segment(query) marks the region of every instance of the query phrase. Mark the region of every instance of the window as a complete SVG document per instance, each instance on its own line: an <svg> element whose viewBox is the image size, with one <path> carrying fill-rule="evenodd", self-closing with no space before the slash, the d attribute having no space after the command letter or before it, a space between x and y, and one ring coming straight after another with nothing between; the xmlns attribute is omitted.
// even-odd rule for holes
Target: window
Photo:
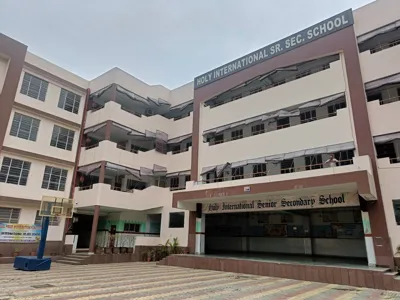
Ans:
<svg viewBox="0 0 400 300"><path fill-rule="evenodd" d="M30 169L31 163L22 160L9 158L10 157L4 157L3 160L0 172L0 182L11 184L21 185L26 186L29 173Z"/></svg>
<svg viewBox="0 0 400 300"><path fill-rule="evenodd" d="M176 154L181 152L181 148L180 145L175 145L171 147L172 154Z"/></svg>
<svg viewBox="0 0 400 300"><path fill-rule="evenodd" d="M335 158L339 161L338 165L342 166L345 165L349 165L353 163L352 158L353 160L354 154L354 150L349 150L345 151L341 151L334 154Z"/></svg>
<svg viewBox="0 0 400 300"><path fill-rule="evenodd" d="M311 110L309 111L303 112L300 114L301 124L311 122L317 120L316 117L316 110Z"/></svg>
<svg viewBox="0 0 400 300"><path fill-rule="evenodd" d="M319 154L317 155L306 156L305 159L306 166L306 170L319 169L323 168L322 160L322 156Z"/></svg>
<svg viewBox="0 0 400 300"><path fill-rule="evenodd" d="M185 182L190 182L191 180L191 175L186 175L185 178Z"/></svg>
<svg viewBox="0 0 400 300"><path fill-rule="evenodd" d="M344 101L342 102L341 102L328 106L328 115L331 116L336 116L337 113L335 112L339 109L346 108L346 102Z"/></svg>
<svg viewBox="0 0 400 300"><path fill-rule="evenodd" d="M124 231L131 232L140 232L140 229L141 225L136 223L124 223Z"/></svg>
<svg viewBox="0 0 400 300"><path fill-rule="evenodd" d="M396 224L399 225L400 225L400 200L398 199L394 200L393 201L393 207L395 216Z"/></svg>
<svg viewBox="0 0 400 300"><path fill-rule="evenodd" d="M256 135L264 133L265 131L264 123L260 124L254 125L251 127L251 133L252 135Z"/></svg>
<svg viewBox="0 0 400 300"><path fill-rule="evenodd" d="M46 189L58 191L64 191L65 189L66 182L68 171L69 170L54 167L46 166L45 169L42 184L42 189Z"/></svg>
<svg viewBox="0 0 400 300"><path fill-rule="evenodd" d="M259 177L266 176L267 174L267 165L265 164L255 164L257 165L253 165L253 177Z"/></svg>
<svg viewBox="0 0 400 300"><path fill-rule="evenodd" d="M222 134L218 135L217 134L214 138L214 144L219 144L224 142L224 135Z"/></svg>
<svg viewBox="0 0 400 300"><path fill-rule="evenodd" d="M231 140L235 140L243 138L243 130L241 129L233 131L231 133Z"/></svg>
<svg viewBox="0 0 400 300"><path fill-rule="evenodd" d="M375 145L377 154L377 158L383 158L387 157L389 158L391 163L398 163L399 159L397 157L396 151L393 143L388 143L384 144L377 144Z"/></svg>
<svg viewBox="0 0 400 300"><path fill-rule="evenodd" d="M75 114L78 114L81 98L81 96L66 90L62 88L61 91L58 104L58 107Z"/></svg>
<svg viewBox="0 0 400 300"><path fill-rule="evenodd" d="M236 168L232 168L232 180L234 180L243 179L244 177L244 168L242 167L238 167Z"/></svg>
<svg viewBox="0 0 400 300"><path fill-rule="evenodd" d="M10 208L0 207L0 223L7 223L18 224L20 213L21 209L17 208Z"/></svg>
<svg viewBox="0 0 400 300"><path fill-rule="evenodd" d="M187 142L186 145L186 149L185 147L186 150L190 148L191 146L192 148L192 142Z"/></svg>
<svg viewBox="0 0 400 300"><path fill-rule="evenodd" d="M367 95L367 101L369 102L377 100L380 100L381 102L382 98L382 94L380 93L375 93Z"/></svg>
<svg viewBox="0 0 400 300"><path fill-rule="evenodd" d="M29 96L29 97L43 101L45 101L46 96L49 83L37 77L27 73L25 73L21 87L20 93Z"/></svg>
<svg viewBox="0 0 400 300"><path fill-rule="evenodd" d="M169 228L184 228L184 220L185 216L184 212L178 212L174 213L170 213L169 216Z"/></svg>
<svg viewBox="0 0 400 300"><path fill-rule="evenodd" d="M170 180L170 188L178 188L179 186L179 177L171 177Z"/></svg>
<svg viewBox="0 0 400 300"><path fill-rule="evenodd" d="M42 225L43 217L39 215L39 211L37 211L35 219L35 223L33 224L38 225ZM49 222L49 226L58 226L59 224L59 219L56 217L52 217L54 218L50 218Z"/></svg>
<svg viewBox="0 0 400 300"><path fill-rule="evenodd" d="M71 130L55 125L54 126L52 136L50 144L51 146L70 151L72 150L73 140L74 142L74 136L75 132Z"/></svg>
<svg viewBox="0 0 400 300"><path fill-rule="evenodd" d="M10 135L13 136L32 141L36 141L40 122L40 120L29 116L23 115L19 113L15 113L14 116L10 132Z"/></svg>
<svg viewBox="0 0 400 300"><path fill-rule="evenodd" d="M281 129L285 128L290 127L290 118L288 117L284 117L286 118L281 118L277 120L277 128L278 130Z"/></svg>
<svg viewBox="0 0 400 300"><path fill-rule="evenodd" d="M291 173L294 172L294 160L292 159L286 159L281 162L281 174Z"/></svg>

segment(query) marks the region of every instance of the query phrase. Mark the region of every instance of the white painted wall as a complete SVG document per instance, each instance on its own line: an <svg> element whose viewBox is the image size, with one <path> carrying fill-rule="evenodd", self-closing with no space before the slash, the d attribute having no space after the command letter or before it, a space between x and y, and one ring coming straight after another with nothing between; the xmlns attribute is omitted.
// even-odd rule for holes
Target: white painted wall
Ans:
<svg viewBox="0 0 400 300"><path fill-rule="evenodd" d="M356 37L399 20L400 12L400 8L398 0L376 0L371 3L364 6L358 9L353 12L355 24L354 26Z"/></svg>
<svg viewBox="0 0 400 300"><path fill-rule="evenodd" d="M10 116L4 141L4 146L34 153L48 156L59 159L66 160L70 162L75 162L77 147L79 143L79 137L80 131L79 127L73 127L48 119L44 118L29 111L13 108ZM40 124L36 141L31 141L10 135L13 120L15 112L35 118L40 120ZM66 150L51 146L50 145L54 124L74 131L75 133L73 145L71 151Z"/></svg>
<svg viewBox="0 0 400 300"><path fill-rule="evenodd" d="M382 105L380 105L379 101L372 101L367 103L368 113L371 127L372 135L375 136L387 134L396 132L400 132L400 122L397 121L400 115L400 101L390 103Z"/></svg>
<svg viewBox="0 0 400 300"><path fill-rule="evenodd" d="M399 45L371 54L370 51L365 51L359 54L362 75L364 82L368 82L396 74L400 72L400 68L398 64L392 62L399 60L398 59L400 56L400 45ZM400 11L398 17L400 20Z"/></svg>
<svg viewBox="0 0 400 300"><path fill-rule="evenodd" d="M81 91L75 90L70 86L65 86L26 67L21 74L19 83L16 95L15 101L22 104L56 116L75 123L80 126L84 109L85 99L85 93ZM38 77L49 82L48 88L46 96L45 101L43 101L29 97L20 93L22 83L25 72ZM76 114L66 111L61 108L58 108L58 104L59 98L61 92L61 88L65 89L81 96L81 100L79 108L78 114Z"/></svg>
<svg viewBox="0 0 400 300"><path fill-rule="evenodd" d="M4 156L9 157L31 162L31 165L27 182L26 186L17 185L4 183L0 183L0 196L5 196L5 197L26 199L33 200L37 200L39 204L41 199L42 201L42 196L49 196L69 198L69 194L73 175L73 168L48 162L38 160L26 157L17 156L13 154L2 151L0 155L0 163L2 163ZM45 167L47 165L62 168L68 170L67 183L66 181L65 191L54 191L41 188Z"/></svg>
<svg viewBox="0 0 400 300"><path fill-rule="evenodd" d="M187 117L175 121L172 119L168 119L159 115L148 117L145 116L139 117L121 109L121 105L115 102L111 101L106 103L104 108L93 112L88 112L85 128L88 128L105 122L109 120L113 121L130 128L144 133L147 130L154 132L158 129L167 133L169 139L182 136L192 132L192 113Z"/></svg>
<svg viewBox="0 0 400 300"><path fill-rule="evenodd" d="M135 153L117 148L117 144L107 140L100 142L98 147L88 149L82 148L79 163L80 166L82 166L101 161L106 161L138 170L142 167L153 169L153 164L155 164L166 167L169 173L190 170L191 166L191 147L186 151L180 153L174 154L170 152L163 154L153 150Z"/></svg>
<svg viewBox="0 0 400 300"><path fill-rule="evenodd" d="M400 245L400 226L396 224L395 216L392 201L396 199L400 199L400 186L398 180L400 177L400 164L390 164L389 158L383 158L377 160L378 170L381 188L382 196L388 229L392 244L393 252L395 253L397 252L396 248Z"/></svg>

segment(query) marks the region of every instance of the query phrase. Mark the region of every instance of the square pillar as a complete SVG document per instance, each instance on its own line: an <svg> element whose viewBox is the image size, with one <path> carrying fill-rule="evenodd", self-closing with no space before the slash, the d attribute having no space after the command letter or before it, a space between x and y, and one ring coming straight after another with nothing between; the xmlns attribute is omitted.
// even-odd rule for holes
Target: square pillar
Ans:
<svg viewBox="0 0 400 300"><path fill-rule="evenodd" d="M107 162L103 161L101 163L99 175L99 183L104 183L105 177L105 173L106 163Z"/></svg>
<svg viewBox="0 0 400 300"><path fill-rule="evenodd" d="M109 141L111 139L111 135L112 121L108 120L107 122L106 120L105 135L105 140Z"/></svg>
<svg viewBox="0 0 400 300"><path fill-rule="evenodd" d="M89 254L94 254L95 250L96 243L96 239L98 223L100 211L100 207L99 205L95 205L94 208L94 212L92 226L90 241L89 248Z"/></svg>
<svg viewBox="0 0 400 300"><path fill-rule="evenodd" d="M370 222L369 215L368 211L361 211L362 220L365 239L366 250L367 254L368 264L371 268L376 266L376 259L374 245L371 228Z"/></svg>

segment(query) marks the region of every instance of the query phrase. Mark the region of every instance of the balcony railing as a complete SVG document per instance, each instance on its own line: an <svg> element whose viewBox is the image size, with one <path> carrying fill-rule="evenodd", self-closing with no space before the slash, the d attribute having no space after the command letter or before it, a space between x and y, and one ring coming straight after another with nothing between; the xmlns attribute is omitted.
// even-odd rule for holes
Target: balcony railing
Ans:
<svg viewBox="0 0 400 300"><path fill-rule="evenodd" d="M136 239L139 237L160 237L160 233L151 233L137 232L117 231L113 233L108 230L98 230L96 237L96 246L100 248L134 248L136 243Z"/></svg>
<svg viewBox="0 0 400 300"><path fill-rule="evenodd" d="M259 130L252 130L250 135L245 135L241 134L231 137L233 136L222 139L219 139L214 141L210 138L209 145L211 146L220 144L252 136L266 133L287 128L305 124L308 123L324 119L331 117L337 116L337 110L331 113L320 115L317 117L305 118L301 118L301 114L295 117L300 119L300 123L296 124L287 123L278 125L277 124L276 128L272 128L267 126ZM224 134L224 132L221 132L216 136ZM305 113L308 110L304 110ZM287 117L290 118L294 118L292 117Z"/></svg>
<svg viewBox="0 0 400 300"><path fill-rule="evenodd" d="M394 47L398 45L400 45L400 39L393 41L388 43L382 44L379 45L371 49L370 48L370 53L373 54L390 48Z"/></svg>
<svg viewBox="0 0 400 300"><path fill-rule="evenodd" d="M385 99L379 100L380 105L383 105L395 102L400 101L400 96L395 96L397 97L392 97Z"/></svg>
<svg viewBox="0 0 400 300"><path fill-rule="evenodd" d="M265 165L265 172L264 170L253 172L246 173L240 172L244 167L232 168L232 174L229 176L225 176L209 179L202 180L195 182L198 184L206 184L227 181L245 179L257 177L271 176L305 171L321 169L326 168L335 168L335 166L329 166L330 162L324 162L326 163L306 164L301 166L297 166L292 165L289 167L268 169L266 164L258 164L253 166L261 165ZM344 159L336 161L336 167L348 165L353 165L353 159Z"/></svg>

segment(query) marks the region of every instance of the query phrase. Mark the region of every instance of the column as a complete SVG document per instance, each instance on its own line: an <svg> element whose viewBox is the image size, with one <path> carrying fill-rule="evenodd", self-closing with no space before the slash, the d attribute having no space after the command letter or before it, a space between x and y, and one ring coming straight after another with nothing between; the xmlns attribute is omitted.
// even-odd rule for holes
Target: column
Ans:
<svg viewBox="0 0 400 300"><path fill-rule="evenodd" d="M94 213L93 218L91 235L90 240L89 250L89 254L94 254L95 250L96 243L96 239L98 223L100 210L100 206L99 205L95 205L94 208Z"/></svg>
<svg viewBox="0 0 400 300"><path fill-rule="evenodd" d="M205 252L205 215L203 214L202 213L200 218L196 218L196 241L195 254L200 255L204 254Z"/></svg>
<svg viewBox="0 0 400 300"><path fill-rule="evenodd" d="M369 266L374 267L376 266L376 259L374 247L374 244L372 236L372 232L370 224L369 214L368 211L361 211L362 220L365 239L366 250L367 254L368 264Z"/></svg>
<svg viewBox="0 0 400 300"><path fill-rule="evenodd" d="M111 135L112 121L108 120L107 122L106 120L105 135L105 140L109 140L108 141L111 139Z"/></svg>
<svg viewBox="0 0 400 300"><path fill-rule="evenodd" d="M103 161L101 163L99 175L99 183L104 183L105 175L106 163L107 162Z"/></svg>

